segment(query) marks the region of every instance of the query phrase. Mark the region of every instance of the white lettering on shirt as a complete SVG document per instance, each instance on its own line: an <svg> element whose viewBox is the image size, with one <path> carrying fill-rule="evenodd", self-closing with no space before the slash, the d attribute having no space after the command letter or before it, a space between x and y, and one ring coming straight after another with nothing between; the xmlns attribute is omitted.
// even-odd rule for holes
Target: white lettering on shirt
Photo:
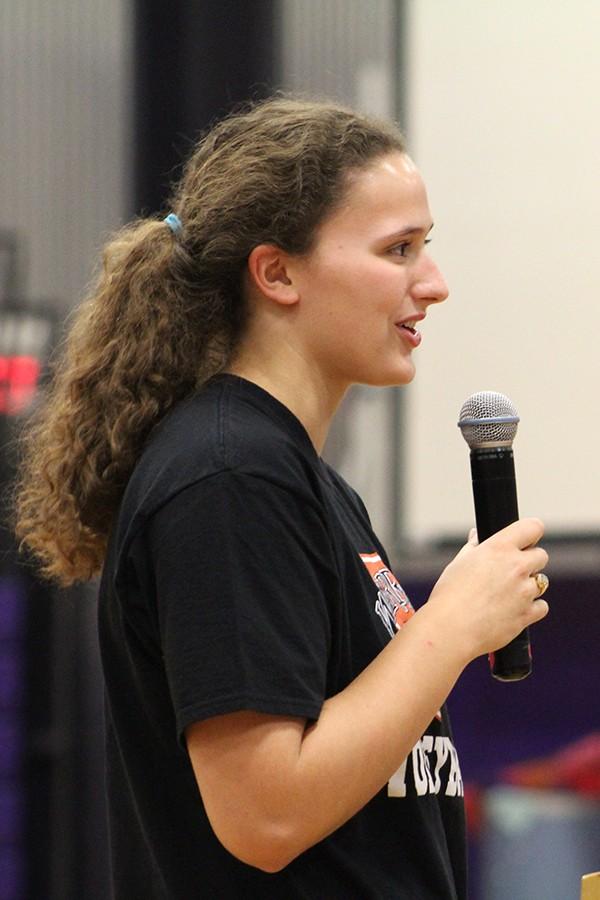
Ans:
<svg viewBox="0 0 600 900"><path fill-rule="evenodd" d="M407 763L411 760L414 788L418 797L427 794L438 794L443 790L446 796L453 797L464 795L463 783L457 753L449 737L441 736L424 735L417 743L409 755L388 782L388 797L406 797L411 782L407 785Z"/></svg>

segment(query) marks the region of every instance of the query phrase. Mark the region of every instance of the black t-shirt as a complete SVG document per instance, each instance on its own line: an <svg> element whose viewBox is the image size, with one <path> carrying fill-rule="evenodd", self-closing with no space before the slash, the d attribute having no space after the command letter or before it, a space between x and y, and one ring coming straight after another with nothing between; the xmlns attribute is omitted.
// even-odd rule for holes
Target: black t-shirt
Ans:
<svg viewBox="0 0 600 900"><path fill-rule="evenodd" d="M346 824L277 873L268 874L238 861L219 843L207 819L185 747L184 730L191 722L241 709L317 720L324 700L344 689L375 657L413 610L393 574L358 495L318 456L298 418L268 393L238 376L219 375L177 407L155 429L129 481L111 537L100 588L99 623L106 688L108 796L114 891L117 900L220 898L282 898L460 900L466 896L464 822L460 770L443 708L390 782ZM402 703L402 684L389 684L389 703Z"/></svg>

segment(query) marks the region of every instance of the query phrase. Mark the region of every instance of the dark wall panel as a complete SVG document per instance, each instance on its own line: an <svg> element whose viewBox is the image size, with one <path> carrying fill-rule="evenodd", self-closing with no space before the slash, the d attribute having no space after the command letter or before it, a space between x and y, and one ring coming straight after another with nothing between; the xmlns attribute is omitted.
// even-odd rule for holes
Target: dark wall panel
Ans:
<svg viewBox="0 0 600 900"><path fill-rule="evenodd" d="M134 202L136 213L160 211L182 160L188 153L192 141L216 118L248 98L269 96L275 77L274 20L276 3L272 0L208 2L188 2L177 0L168 4L145 0L135 0L135 123Z"/></svg>

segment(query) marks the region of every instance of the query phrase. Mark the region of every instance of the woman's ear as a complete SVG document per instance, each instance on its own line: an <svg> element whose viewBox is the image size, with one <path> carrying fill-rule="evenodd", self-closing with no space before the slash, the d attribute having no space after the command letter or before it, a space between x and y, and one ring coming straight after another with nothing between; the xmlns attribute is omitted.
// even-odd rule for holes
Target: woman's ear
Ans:
<svg viewBox="0 0 600 900"><path fill-rule="evenodd" d="M299 293L290 276L288 262L290 257L278 247L270 244L261 244L253 248L248 258L247 267L251 284L264 296L282 305L291 305L299 301Z"/></svg>

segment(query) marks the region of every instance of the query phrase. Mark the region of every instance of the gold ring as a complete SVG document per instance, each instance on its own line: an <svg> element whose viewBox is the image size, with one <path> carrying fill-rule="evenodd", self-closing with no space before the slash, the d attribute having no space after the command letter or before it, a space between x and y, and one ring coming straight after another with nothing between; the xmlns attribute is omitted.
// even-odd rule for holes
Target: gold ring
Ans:
<svg viewBox="0 0 600 900"><path fill-rule="evenodd" d="M534 578L538 592L538 597L540 597L544 594L547 589L549 585L549 580L547 576L543 573L538 573L532 576Z"/></svg>

